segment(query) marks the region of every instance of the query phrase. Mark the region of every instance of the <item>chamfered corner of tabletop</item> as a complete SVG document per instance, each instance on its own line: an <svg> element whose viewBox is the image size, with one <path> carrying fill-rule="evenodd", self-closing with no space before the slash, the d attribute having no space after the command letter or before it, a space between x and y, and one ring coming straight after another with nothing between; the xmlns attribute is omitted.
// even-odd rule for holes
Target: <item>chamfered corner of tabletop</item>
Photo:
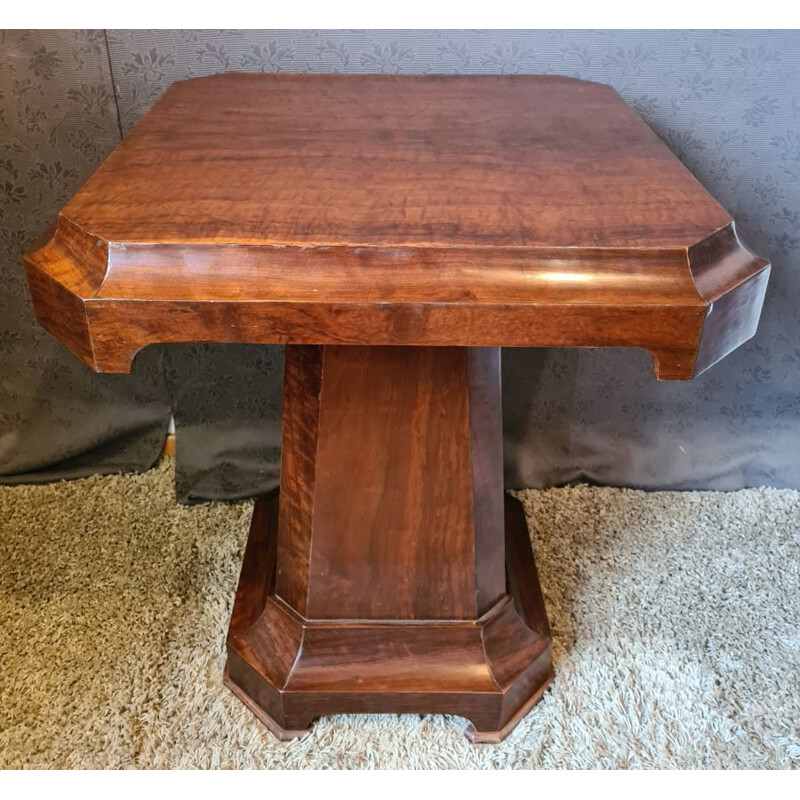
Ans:
<svg viewBox="0 0 800 800"><path fill-rule="evenodd" d="M96 360L85 303L95 295L106 277L109 243L88 233L62 216L40 237L23 256L35 314L39 323L94 371L130 372L130 362L111 370L101 369Z"/></svg>
<svg viewBox="0 0 800 800"><path fill-rule="evenodd" d="M755 255L742 241L736 229L735 223L731 223L688 248L689 266L698 292L707 305L692 376L697 376L755 335L761 313L771 267L767 260Z"/></svg>

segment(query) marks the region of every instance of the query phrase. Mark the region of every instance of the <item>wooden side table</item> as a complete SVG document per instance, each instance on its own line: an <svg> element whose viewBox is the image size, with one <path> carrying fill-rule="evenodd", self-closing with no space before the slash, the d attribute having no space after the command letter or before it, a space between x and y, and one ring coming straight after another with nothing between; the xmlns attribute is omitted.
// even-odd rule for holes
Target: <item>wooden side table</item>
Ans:
<svg viewBox="0 0 800 800"><path fill-rule="evenodd" d="M769 266L742 247L730 218L619 96L607 86L553 76L222 75L174 84L63 210L52 235L25 260L39 322L97 372L126 372L137 350L154 342L282 343L286 345L281 490L257 501L229 632L226 683L280 738L300 735L319 714L373 712L449 713L468 717L473 741L498 742L520 719L551 681L551 640L522 509L503 493L500 346L639 347L650 350L660 379L691 379L755 333Z"/></svg>

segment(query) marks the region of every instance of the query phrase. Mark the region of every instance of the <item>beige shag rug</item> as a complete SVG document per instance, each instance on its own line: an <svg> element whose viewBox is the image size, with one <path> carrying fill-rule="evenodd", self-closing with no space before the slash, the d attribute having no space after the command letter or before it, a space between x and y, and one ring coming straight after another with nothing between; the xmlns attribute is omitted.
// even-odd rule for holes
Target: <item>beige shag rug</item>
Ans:
<svg viewBox="0 0 800 800"><path fill-rule="evenodd" d="M462 734L467 722L457 717L384 715L321 718L306 739L278 743L222 685L223 643L251 508L250 503L177 506L170 460L145 474L94 478L48 485L0 488L0 765L6 768L188 768L243 767L334 768L798 767L800 759L800 492L763 489L728 493L656 493L584 487L522 492L555 638L556 682L533 711L500 746L472 746Z"/></svg>

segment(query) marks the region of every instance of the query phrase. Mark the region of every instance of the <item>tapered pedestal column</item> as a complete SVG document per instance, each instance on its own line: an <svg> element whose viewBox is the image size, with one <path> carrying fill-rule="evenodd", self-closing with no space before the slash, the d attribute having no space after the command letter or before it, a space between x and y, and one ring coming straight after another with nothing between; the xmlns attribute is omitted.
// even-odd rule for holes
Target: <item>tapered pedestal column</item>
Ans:
<svg viewBox="0 0 800 800"><path fill-rule="evenodd" d="M303 734L316 716L338 713L441 713L465 716L472 724L467 734L474 741L500 741L541 695L551 678L551 640L521 505L503 493L500 355L498 348L289 346L286 350L281 490L257 501L228 635L227 685L281 739Z"/></svg>

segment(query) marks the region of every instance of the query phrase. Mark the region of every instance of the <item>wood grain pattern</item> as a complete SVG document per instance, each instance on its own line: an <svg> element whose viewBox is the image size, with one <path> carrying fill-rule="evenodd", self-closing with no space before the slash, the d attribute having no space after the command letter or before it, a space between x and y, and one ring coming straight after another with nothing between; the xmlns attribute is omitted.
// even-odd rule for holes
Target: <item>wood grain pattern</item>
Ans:
<svg viewBox="0 0 800 800"><path fill-rule="evenodd" d="M280 505L275 494L257 502L229 631L225 682L279 737L301 735L318 714L396 712L459 714L470 719L472 741L498 742L539 698L551 679L551 638L520 504L502 494L500 346L641 347L651 352L659 379L690 379L754 335L770 266L743 246L729 216L610 87L556 76L425 76L228 74L174 84L63 210L53 231L24 257L35 309L40 322L95 371L126 372L138 350L154 342L282 343L287 345Z"/></svg>
<svg viewBox="0 0 800 800"><path fill-rule="evenodd" d="M282 558L277 570L277 587L282 597L301 614L307 614L310 552L316 485L316 456L318 444L318 424L322 386L322 347L287 347L285 357L282 414L281 481L282 492L280 538Z"/></svg>
<svg viewBox="0 0 800 800"><path fill-rule="evenodd" d="M65 215L81 227L114 242L200 242L378 246L386 244L652 247L652 232L657 230L663 246L684 247L729 223L728 217L611 87L557 76L427 76L256 74L216 75L174 84L65 208ZM679 215L663 213L681 206Z"/></svg>
<svg viewBox="0 0 800 800"><path fill-rule="evenodd" d="M409 616L401 603L395 617L353 619L350 610L331 615L324 606L320 617L302 615L279 595L275 572L280 571L283 559L294 555L282 547L277 492L257 501L230 625L225 683L281 739L303 735L317 716L338 713L440 713L461 715L472 721L466 735L474 742L499 742L541 696L552 678L550 634L521 505L511 497L505 497L505 535L502 518L493 528L502 538L492 540L492 549L503 558L503 534L510 544L507 568L500 576L506 586L484 611L473 604L472 614L462 619L445 619L436 606L429 607L433 617ZM421 597L438 598L440 593L432 579L449 555L445 546L433 562L393 534L403 531L404 520L388 520L384 528L358 528L347 531L314 528L312 539L335 536L344 547L351 536L371 541L379 549L393 548L404 563L425 567L427 580L416 578L415 589ZM325 584L331 606L359 611L363 595L346 584L329 583L324 573L312 575L311 584ZM437 532L457 545L470 533L441 526ZM381 590L381 576L367 569L361 579L375 591ZM397 467L405 465L412 474L421 464L397 461ZM461 505L470 498L451 497L452 504ZM390 613L392 608L381 606L369 610Z"/></svg>
<svg viewBox="0 0 800 800"><path fill-rule="evenodd" d="M476 600L469 413L465 351L448 348L389 347L326 347L323 383L324 403L320 419L320 436L316 459L320 484L314 508L314 537L309 614L316 618L407 619L467 619L476 617ZM340 501L351 486L359 486L359 502L344 504Z"/></svg>
<svg viewBox="0 0 800 800"><path fill-rule="evenodd" d="M318 619L476 619L504 594L502 546L502 442L499 351L495 349L330 346L322 348L288 347L284 397L282 505L279 529L282 557L279 564L277 594L302 615ZM341 502L356 489L358 502Z"/></svg>
<svg viewBox="0 0 800 800"><path fill-rule="evenodd" d="M729 216L610 87L556 76L253 75L232 73L174 84L63 210L52 238L26 257L37 313L45 325L94 370L128 372L135 353L149 343L207 341L241 343L509 346L642 347L653 353L658 378L686 380L752 336L763 292L741 291L750 313L727 314L723 331L709 320L713 303L747 282L764 283L769 265L742 247ZM61 309L40 272L61 284L78 298Z"/></svg>
<svg viewBox="0 0 800 800"><path fill-rule="evenodd" d="M500 351L495 348L290 346L286 353L280 511L276 492L257 501L228 634L227 686L282 740L303 734L317 715L340 713L452 713L467 717L472 723L467 735L474 741L498 742L541 695L552 676L550 634L521 506L503 494Z"/></svg>
<svg viewBox="0 0 800 800"><path fill-rule="evenodd" d="M510 723L539 696L550 679L550 634L521 506L503 495L500 354L496 348L332 347L287 347L284 393L285 415L280 510L275 493L257 502L228 638L227 683L281 739L301 734L321 713L437 712L463 714L474 723L468 734L475 741L497 741L508 732Z"/></svg>

